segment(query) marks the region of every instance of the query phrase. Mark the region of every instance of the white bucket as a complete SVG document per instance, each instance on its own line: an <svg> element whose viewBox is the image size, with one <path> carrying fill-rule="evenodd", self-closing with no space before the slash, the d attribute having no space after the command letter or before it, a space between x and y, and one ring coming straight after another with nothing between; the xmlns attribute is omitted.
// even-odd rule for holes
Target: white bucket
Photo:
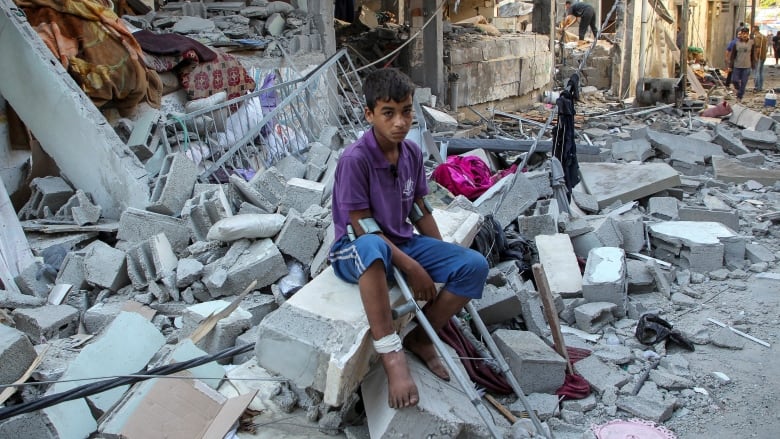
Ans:
<svg viewBox="0 0 780 439"><path fill-rule="evenodd" d="M765 95L764 106L767 107L775 107L777 102L776 94L775 93L773 89L770 89Z"/></svg>

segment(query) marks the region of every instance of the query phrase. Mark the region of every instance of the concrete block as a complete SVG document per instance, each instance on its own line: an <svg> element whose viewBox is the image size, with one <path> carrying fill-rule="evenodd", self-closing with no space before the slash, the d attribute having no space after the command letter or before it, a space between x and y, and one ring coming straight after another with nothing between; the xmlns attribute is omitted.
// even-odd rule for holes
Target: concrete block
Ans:
<svg viewBox="0 0 780 439"><path fill-rule="evenodd" d="M82 322L87 333L96 335L100 333L113 321L115 317L121 313L126 303L124 300L113 300L105 302L98 302L94 305L85 311L82 318Z"/></svg>
<svg viewBox="0 0 780 439"><path fill-rule="evenodd" d="M56 213L55 217L71 220L76 224L82 226L88 224L93 224L97 223L100 217L102 210L100 206L94 204L89 196L83 191L79 189Z"/></svg>
<svg viewBox="0 0 780 439"><path fill-rule="evenodd" d="M426 120L430 125L432 132L453 131L458 127L458 121L453 117L446 113L427 106L422 106L424 116Z"/></svg>
<svg viewBox="0 0 780 439"><path fill-rule="evenodd" d="M554 194L551 182L550 171L546 168L541 170L536 170L524 173L531 184L535 187L540 199L544 199L551 198Z"/></svg>
<svg viewBox="0 0 780 439"><path fill-rule="evenodd" d="M535 187L521 171L516 173L508 175L497 182L475 201L474 205L482 215L493 214L495 218L503 228L508 225L530 208L538 199L539 195Z"/></svg>
<svg viewBox="0 0 780 439"><path fill-rule="evenodd" d="M582 283L582 289L583 297L589 302L609 302L617 305L616 316L621 317L626 315L628 300L626 274L626 260L624 251L620 248L610 247L602 247L591 250L588 256Z"/></svg>
<svg viewBox="0 0 780 439"><path fill-rule="evenodd" d="M583 399L563 401L561 405L563 410L567 410L582 413L595 409L597 405L595 395L591 393L591 394L584 398Z"/></svg>
<svg viewBox="0 0 780 439"><path fill-rule="evenodd" d="M330 147L323 144L319 142L312 142L309 146L309 150L306 155L307 158L306 163L312 165L320 167L326 167L332 151ZM311 178L306 177L307 179Z"/></svg>
<svg viewBox="0 0 780 439"><path fill-rule="evenodd" d="M553 393L564 383L566 365L566 361L536 335L526 331L500 329L493 333L493 337L500 351L506 358L510 368L525 393Z"/></svg>
<svg viewBox="0 0 780 439"><path fill-rule="evenodd" d="M613 159L627 162L638 161L643 162L645 161L654 155L651 144L645 139L632 139L628 140L615 142L610 145Z"/></svg>
<svg viewBox="0 0 780 439"><path fill-rule="evenodd" d="M174 272L177 267L178 260L172 249L171 245L164 234L160 233L151 237L148 240L136 245L127 251L127 273L132 283L133 287L137 290L141 290L145 288L150 284L160 280Z"/></svg>
<svg viewBox="0 0 780 439"><path fill-rule="evenodd" d="M256 292L245 297L240 304L241 308L247 311L252 315L251 324L253 327L258 325L267 315L278 308L278 304L273 294L265 294Z"/></svg>
<svg viewBox="0 0 780 439"><path fill-rule="evenodd" d="M184 258L179 260L178 259L176 270L176 287L182 289L190 285L195 281L200 279L203 272L204 267L202 263L194 259L188 258Z"/></svg>
<svg viewBox="0 0 780 439"><path fill-rule="evenodd" d="M618 229L622 237L622 243L621 247L627 252L638 252L645 248L645 230L643 218L641 214L635 211L629 211L614 218L617 222Z"/></svg>
<svg viewBox="0 0 780 439"><path fill-rule="evenodd" d="M737 156L750 153L749 149L745 147L741 140L735 136L727 129L719 124L714 126L715 136L712 141L722 147L727 152L733 155Z"/></svg>
<svg viewBox="0 0 780 439"><path fill-rule="evenodd" d="M591 333L596 333L610 323L614 321L617 311L617 304L606 302L590 302L579 306L574 310L575 318L578 327L584 331Z"/></svg>
<svg viewBox="0 0 780 439"><path fill-rule="evenodd" d="M0 308L8 308L12 309L19 308L31 308L40 306L46 304L46 299L41 297L37 297L13 291L0 290Z"/></svg>
<svg viewBox="0 0 780 439"><path fill-rule="evenodd" d="M189 232L195 242L202 241L206 241L209 229L218 221L233 215L232 209L221 186L205 191L185 202L181 215L183 220L189 225Z"/></svg>
<svg viewBox="0 0 780 439"><path fill-rule="evenodd" d="M226 255L204 267L203 280L212 297L240 294L253 280L257 280L256 288L262 288L271 284L288 273L282 255L270 239L262 239L249 244L248 240L235 241Z"/></svg>
<svg viewBox="0 0 780 439"><path fill-rule="evenodd" d="M285 20L283 16L279 13L273 13L266 21L265 27L267 34L273 37L277 37L281 35L284 29L285 25Z"/></svg>
<svg viewBox="0 0 780 439"><path fill-rule="evenodd" d="M513 318L521 314L521 306L519 297L504 275L494 269L488 275L488 280L483 290L482 298L471 301L486 325L491 325L500 323Z"/></svg>
<svg viewBox="0 0 780 439"><path fill-rule="evenodd" d="M329 406L340 406L359 385L369 370L370 362L375 358L368 327L357 285L347 284L336 277L331 267L328 267L277 309L266 316L258 327L258 340L255 351L258 363L261 367L290 379L296 386L302 388L311 387L323 393L323 401ZM479 227L479 214L463 210L453 211L434 209L434 216L444 239L461 244L470 243ZM396 287L390 291L390 301L395 305L400 303L401 293Z"/></svg>
<svg viewBox="0 0 780 439"><path fill-rule="evenodd" d="M749 153L737 155L737 159L741 162L760 166L764 165L766 158L764 154L757 151Z"/></svg>
<svg viewBox="0 0 780 439"><path fill-rule="evenodd" d="M520 216L517 218L518 230L523 236L530 239L541 234L552 235L558 233L558 221L559 211L556 199L539 200L532 216Z"/></svg>
<svg viewBox="0 0 780 439"><path fill-rule="evenodd" d="M586 259L590 251L595 248L602 247L622 247L623 243L623 235L620 230L618 223L612 217L606 216L587 216L586 221L594 231L576 237L572 239L572 244L576 255Z"/></svg>
<svg viewBox="0 0 780 439"><path fill-rule="evenodd" d="M566 323L573 326L576 322L575 313L574 311L577 307L586 303L586 299L579 297L581 298L575 298L563 299L563 308L558 314L561 320Z"/></svg>
<svg viewBox="0 0 780 439"><path fill-rule="evenodd" d="M37 354L32 344L25 333L17 329L12 328L0 323L0 363L2 366L0 369L0 384L12 383L21 377L36 358Z"/></svg>
<svg viewBox="0 0 780 439"><path fill-rule="evenodd" d="M678 210L679 208L679 203L677 199L673 197L651 197L648 201L647 211L650 216L663 220L676 220L679 216Z"/></svg>
<svg viewBox="0 0 780 439"><path fill-rule="evenodd" d="M630 395L622 395L618 397L616 404L618 408L640 418L649 420L660 424L672 416L676 403L676 398L670 397L666 397L660 393L655 385L652 381L648 381L643 386L638 395L634 396Z"/></svg>
<svg viewBox="0 0 780 439"><path fill-rule="evenodd" d="M315 219L302 217L295 209L290 209L285 220L284 224L275 241L276 246L284 254L294 258L306 266L310 265L315 255L321 244L320 237L322 230L317 227L317 222Z"/></svg>
<svg viewBox="0 0 780 439"><path fill-rule="evenodd" d="M574 363L575 372L582 376L591 384L591 388L601 395L608 390L622 387L631 379L631 375L614 365L605 363L593 355Z"/></svg>
<svg viewBox="0 0 780 439"><path fill-rule="evenodd" d="M151 236L160 233L164 233L168 239L174 251L177 252L183 251L189 244L190 238L190 233L184 220L165 215L133 208L129 208L121 214L117 238L118 239L134 243L145 241Z"/></svg>
<svg viewBox="0 0 780 439"><path fill-rule="evenodd" d="M282 175L286 181L296 178L303 179L306 172L306 165L297 157L293 155L288 155L276 163L275 165L277 169Z"/></svg>
<svg viewBox="0 0 780 439"><path fill-rule="evenodd" d="M255 327L251 327L246 331L237 337L236 336L235 347L243 346L249 344L256 344L257 340L257 331ZM232 364L242 364L254 359L254 354L253 350L248 352L234 356L232 360Z"/></svg>
<svg viewBox="0 0 780 439"><path fill-rule="evenodd" d="M745 146L751 148L775 151L778 139L774 131L758 131L750 129L745 129L741 131L742 141Z"/></svg>
<svg viewBox="0 0 780 439"><path fill-rule="evenodd" d="M74 191L66 181L59 177L39 177L33 179L30 186L32 192L28 201L19 211L19 218L22 220L41 218L45 218L51 216L61 208L73 195Z"/></svg>
<svg viewBox="0 0 780 439"><path fill-rule="evenodd" d="M324 236L321 244L317 252L314 256L310 265L310 274L311 278L315 277L323 271L328 266L328 256L330 248L332 245L335 238L335 229L331 222L325 230Z"/></svg>
<svg viewBox="0 0 780 439"><path fill-rule="evenodd" d="M550 418L555 416L559 410L558 405L559 405L558 396L544 393L533 393L526 396L526 398L541 421L545 421ZM529 411L519 399L508 405L507 408L514 414L518 415L521 413Z"/></svg>
<svg viewBox="0 0 780 439"><path fill-rule="evenodd" d="M704 273L716 270L722 267L727 253L730 260L740 261L744 259L745 240L721 223L709 222L669 221L649 225L649 233L656 246L656 256L660 259L673 259L675 263L683 268L687 268L694 272Z"/></svg>
<svg viewBox="0 0 780 439"><path fill-rule="evenodd" d="M161 169L151 193L150 202L146 209L153 212L171 216L179 215L185 203L191 196L199 173L197 165L183 153L174 153L166 156L163 160Z"/></svg>
<svg viewBox="0 0 780 439"><path fill-rule="evenodd" d="M286 214L292 209L302 212L306 211L311 205L320 205L322 200L325 184L310 181L299 178L292 178L287 183L287 187L280 204L280 213Z"/></svg>
<svg viewBox="0 0 780 439"><path fill-rule="evenodd" d="M631 259L627 259L626 264L627 290L629 294L646 293L654 291L655 281L653 275L649 272L645 262Z"/></svg>
<svg viewBox="0 0 780 439"><path fill-rule="evenodd" d="M577 191L571 191L572 199L577 206L583 211L590 214L594 214L599 211L599 207L597 199L593 196L589 194L583 192Z"/></svg>
<svg viewBox="0 0 780 439"><path fill-rule="evenodd" d="M444 437L489 437L490 433L476 410L468 400L468 396L462 390L443 381L434 375L412 355L407 355L411 375L417 385L420 399L418 405L412 409L390 410L388 403L387 379L381 366L378 362L367 375L362 385L362 391L370 435L371 438L396 438L401 437L418 438L439 436ZM498 422L501 417L488 406L489 411Z"/></svg>
<svg viewBox="0 0 780 439"><path fill-rule="evenodd" d="M539 261L545 269L545 273L552 292L560 294L563 298L579 296L582 291L582 277L573 247L568 235L564 234L557 234L553 235L538 235L535 240L539 255Z"/></svg>
<svg viewBox="0 0 780 439"><path fill-rule="evenodd" d="M234 193L242 199L246 203L260 210L253 213L273 213L276 209L276 205L266 200L260 192L256 188L239 176L234 174L230 176L230 184L234 189Z"/></svg>
<svg viewBox="0 0 780 439"><path fill-rule="evenodd" d="M541 337L545 337L551 333L547 323L542 302L539 294L535 289L532 282L529 280L516 289L518 299L519 297L521 308L521 314L527 330Z"/></svg>
<svg viewBox="0 0 780 439"><path fill-rule="evenodd" d="M718 222L734 230L739 230L739 214L734 210L728 210L712 209L696 207L681 207L679 210L679 220L688 221Z"/></svg>
<svg viewBox="0 0 780 439"><path fill-rule="evenodd" d="M36 297L47 298L51 288L44 276L38 276L44 266L38 262L34 262L28 266L13 279L20 292Z"/></svg>
<svg viewBox="0 0 780 439"><path fill-rule="evenodd" d="M84 249L84 260L85 278L88 283L115 291L130 283L127 272L126 256L125 252L111 247L101 241L95 241Z"/></svg>
<svg viewBox="0 0 780 439"><path fill-rule="evenodd" d="M239 306L228 316L218 321L214 329L196 344L200 348L211 354L232 347L236 345L236 338L250 328L252 315ZM189 335L196 329L201 322L211 315L219 312L230 305L230 301L218 300L198 304L187 307L182 316L182 333ZM223 364L229 364L231 359L227 358L219 361Z"/></svg>
<svg viewBox="0 0 780 439"><path fill-rule="evenodd" d="M587 192L596 197L600 208L606 207L618 200L625 202L636 200L679 185L681 183L679 175L675 170L665 163L627 164L607 163L580 163L580 170L582 184Z"/></svg>
<svg viewBox="0 0 780 439"><path fill-rule="evenodd" d="M677 158L688 163L702 163L709 162L713 156L724 156L723 150L719 145L689 137L646 129L645 133L648 140L655 148L673 159Z"/></svg>
<svg viewBox="0 0 780 439"><path fill-rule="evenodd" d="M775 261L776 259L773 252L766 247L760 244L756 243L746 243L746 257L753 263L758 263L763 262L770 263Z"/></svg>
<svg viewBox="0 0 780 439"><path fill-rule="evenodd" d="M276 167L272 167L264 171L257 173L249 182L250 186L253 187L272 208L274 212L281 202L286 192L287 186L287 180L283 174Z"/></svg>
<svg viewBox="0 0 780 439"><path fill-rule="evenodd" d="M17 329L27 334L34 343L45 343L45 341L51 339L68 337L75 334L78 329L79 313L76 308L66 305L46 305L38 308L20 309L16 309L13 314Z"/></svg>
<svg viewBox="0 0 780 439"><path fill-rule="evenodd" d="M754 180L765 185L773 185L776 181L780 180L780 170L774 169L762 169L744 165L739 161L735 159L721 158L714 158L712 163L715 176L718 180L728 183L742 183L750 180Z"/></svg>

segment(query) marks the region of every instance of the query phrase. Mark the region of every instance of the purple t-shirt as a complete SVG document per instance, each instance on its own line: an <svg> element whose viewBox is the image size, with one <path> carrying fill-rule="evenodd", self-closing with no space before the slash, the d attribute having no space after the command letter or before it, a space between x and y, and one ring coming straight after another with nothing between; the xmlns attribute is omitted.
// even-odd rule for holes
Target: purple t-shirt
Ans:
<svg viewBox="0 0 780 439"><path fill-rule="evenodd" d="M335 230L335 242L346 234L346 226L350 223L349 212L357 210L370 209L372 216L384 233L393 243L400 244L411 238L413 233L413 226L406 221L415 199L422 197L428 193L422 152L414 142L407 140L401 142L397 167L393 170L381 150L371 129L345 150L339 159L335 176L332 203L333 219Z"/></svg>

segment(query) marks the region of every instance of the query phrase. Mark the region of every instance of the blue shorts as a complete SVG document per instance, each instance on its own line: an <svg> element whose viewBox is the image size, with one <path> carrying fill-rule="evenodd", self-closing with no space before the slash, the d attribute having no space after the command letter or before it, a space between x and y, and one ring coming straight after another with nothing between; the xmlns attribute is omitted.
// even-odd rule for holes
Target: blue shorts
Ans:
<svg viewBox="0 0 780 439"><path fill-rule="evenodd" d="M444 289L458 296L474 299L480 299L489 269L488 264L484 256L473 250L426 236L414 235L412 239L396 247L417 261L428 273L434 282L444 284ZM382 260L388 279L392 279L392 255L390 247L380 236L373 234L366 234L351 242L346 235L332 245L329 257L335 273L339 278L351 283L356 283L368 267L377 260Z"/></svg>

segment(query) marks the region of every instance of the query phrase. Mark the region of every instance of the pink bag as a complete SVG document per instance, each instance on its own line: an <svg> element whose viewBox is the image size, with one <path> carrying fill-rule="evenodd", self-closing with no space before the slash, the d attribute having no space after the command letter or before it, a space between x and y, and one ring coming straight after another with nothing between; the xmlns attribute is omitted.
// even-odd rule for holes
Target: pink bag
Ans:
<svg viewBox="0 0 780 439"><path fill-rule="evenodd" d="M708 117L721 117L726 116L732 113L732 109L730 105L726 101L722 101L722 102L714 106L708 108L701 112L701 116Z"/></svg>
<svg viewBox="0 0 780 439"><path fill-rule="evenodd" d="M489 168L480 158L473 156L456 156L448 156L446 162L439 165L433 172L431 178L438 183L445 187L454 195L462 195L472 201L476 199L492 186L491 172Z"/></svg>

